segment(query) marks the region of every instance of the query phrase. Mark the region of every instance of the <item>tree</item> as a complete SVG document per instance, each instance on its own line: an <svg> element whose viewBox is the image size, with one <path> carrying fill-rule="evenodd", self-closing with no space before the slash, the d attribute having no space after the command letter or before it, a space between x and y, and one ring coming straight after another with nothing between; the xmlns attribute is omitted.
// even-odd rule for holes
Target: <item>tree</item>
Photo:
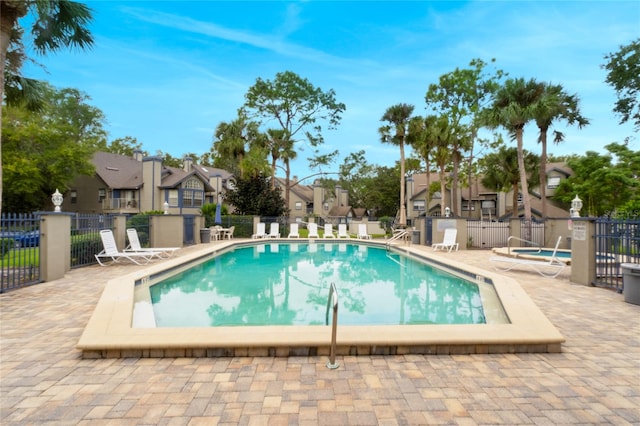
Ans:
<svg viewBox="0 0 640 426"><path fill-rule="evenodd" d="M594 216L613 215L619 210L626 210L630 207L640 202L640 151L631 151L626 145L614 143L605 146L609 154L603 155L593 151L587 151L584 156L577 156L569 159L568 164L575 174L561 181L552 198L569 206L572 200L577 194L584 202L581 214ZM616 156L615 163L612 154Z"/></svg>
<svg viewBox="0 0 640 426"><path fill-rule="evenodd" d="M608 54L604 58L608 61L601 67L607 70L607 76L605 81L614 88L618 99L613 110L621 116L620 122L621 124L629 121L633 122L636 131L640 130L640 38L631 42L627 45L621 45L617 52Z"/></svg>
<svg viewBox="0 0 640 426"><path fill-rule="evenodd" d="M280 188L271 189L270 185L267 178L261 175L254 175L244 178L236 178L235 185L233 190L228 190L225 194L225 201L234 206L236 212L242 215L275 216L282 216L286 211L284 201L282 197Z"/></svg>
<svg viewBox="0 0 640 426"><path fill-rule="evenodd" d="M427 128L427 138L433 146L433 157L439 174L441 201L441 216L445 216L446 200L446 186L448 181L446 173L448 167L451 163L451 150L450 152L451 139L455 137L455 127L449 121L448 116L443 115L439 116L430 116L426 118Z"/></svg>
<svg viewBox="0 0 640 426"><path fill-rule="evenodd" d="M447 115L453 126L460 129L465 129L464 137L459 137L452 140L451 152L452 166L452 211L459 216L461 211L458 205L458 187L460 164L467 152L467 169L471 171L474 158L474 149L480 124L478 118L491 99L491 95L499 88L499 82L505 74L502 70L497 70L492 74L485 72L487 63L480 59L474 59L469 63L469 68L463 69L457 68L453 71L440 76L438 84L431 84L425 96L426 106L438 115ZM469 198L471 200L471 183L472 175L468 174ZM493 58L490 62L496 62Z"/></svg>
<svg viewBox="0 0 640 426"><path fill-rule="evenodd" d="M328 130L335 129L340 122L342 114L345 110L345 105L336 101L335 91L331 89L325 92L314 86L307 80L290 71L277 73L273 81L258 78L254 84L245 95L245 103L242 109L249 117L267 121L273 121L285 132L281 135L289 140L283 142L284 149L288 152L287 156L281 158L286 162L294 158L295 145L305 140L312 149L317 149L324 141L322 133L322 123L327 123ZM321 156L316 152L316 156L309 160L316 166L326 164L333 156ZM288 176L285 182L287 199L291 185Z"/></svg>
<svg viewBox="0 0 640 426"><path fill-rule="evenodd" d="M502 126L508 131L511 137L517 141L519 174L524 208L525 230L525 239L531 240L531 204L524 157L523 140L524 128L527 123L534 119L537 106L544 92L544 85L532 79L527 81L522 78L506 80L504 85L496 92L492 106L484 113L483 122L490 127Z"/></svg>
<svg viewBox="0 0 640 426"><path fill-rule="evenodd" d="M413 105L402 103L389 107L382 116L381 121L389 123L379 128L382 143L390 143L399 146L400 152L400 216L398 224L401 227L406 226L405 182L405 157L404 148L408 132L409 122L414 109Z"/></svg>
<svg viewBox="0 0 640 426"><path fill-rule="evenodd" d="M32 43L38 53L43 54L56 51L64 47L76 47L83 49L92 47L93 39L87 27L92 18L91 9L77 2L56 0L48 1L26 0L0 1L0 99L8 104L23 103L31 109L42 106L38 100L42 87L34 80L22 77L20 73L22 64L26 58L23 45L23 37L25 29L21 27L19 20L31 12L33 16L31 29ZM0 133L0 182L4 182L2 162L2 133ZM0 183L0 199L2 199L3 185ZM2 126L2 114L0 110L0 129ZM0 211L2 211L2 205L0 200Z"/></svg>
<svg viewBox="0 0 640 426"><path fill-rule="evenodd" d="M46 208L52 193L57 189L63 192L68 189L68 184L77 174L92 174L94 170L90 160L97 146L103 145L106 135L103 128L104 116L100 110L85 103L89 98L74 89L54 90L51 86L45 85L43 108L38 112L33 112L22 106L5 106L6 115L2 127L5 149L4 198L5 206L9 211L22 212Z"/></svg>
<svg viewBox="0 0 640 426"><path fill-rule="evenodd" d="M127 136L123 138L117 138L112 141L107 145L101 149L102 151L132 157L135 150L139 150L144 152L142 149L142 143L138 142L135 137Z"/></svg>
<svg viewBox="0 0 640 426"><path fill-rule="evenodd" d="M245 158L251 149L262 149L264 135L260 134L259 129L259 123L249 120L244 111L238 111L238 117L230 122L222 122L217 126L214 137L213 149L222 157L227 159L230 165L230 171L241 178L245 177L245 172L255 174L255 157L251 157L251 161L247 162ZM254 167L248 167L250 162ZM261 169L263 165L257 167ZM258 173L263 170L257 170Z"/></svg>
<svg viewBox="0 0 640 426"><path fill-rule="evenodd" d="M371 207L375 205L370 203L370 192L377 167L367 162L364 149L350 154L343 160L343 164L339 168L339 183L341 187L349 193L349 198L350 202L353 207Z"/></svg>
<svg viewBox="0 0 640 426"><path fill-rule="evenodd" d="M563 120L571 125L575 124L580 128L588 124L589 120L583 117L580 112L578 104L579 100L577 95L570 95L566 93L561 85L544 84L544 92L539 102L535 111L535 120L540 132L538 142L541 143L541 151L539 173L539 184L542 207L542 217L546 219L546 175L547 153L547 133L554 121ZM564 134L558 131L554 131L554 143L561 143L564 139Z"/></svg>
<svg viewBox="0 0 640 426"><path fill-rule="evenodd" d="M512 205L513 206L512 217L518 217L518 198L520 178L517 148L501 146L497 152L490 153L481 158L480 165L483 176L481 182L486 188L495 190L499 192L507 192L510 190L513 192ZM538 180L538 168L540 164L538 156L534 154L524 151L524 159L529 185L535 185Z"/></svg>

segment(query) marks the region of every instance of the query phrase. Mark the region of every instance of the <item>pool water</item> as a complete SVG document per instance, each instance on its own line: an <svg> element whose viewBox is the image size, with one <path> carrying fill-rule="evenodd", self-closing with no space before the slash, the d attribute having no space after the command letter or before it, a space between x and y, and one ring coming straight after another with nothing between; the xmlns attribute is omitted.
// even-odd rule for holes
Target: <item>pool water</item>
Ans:
<svg viewBox="0 0 640 426"><path fill-rule="evenodd" d="M534 256L547 257L551 257L553 254L553 250L547 249L511 249L511 251L520 254L524 254ZM557 250L556 253L556 257L560 258L564 258L571 259L571 251L565 251Z"/></svg>
<svg viewBox="0 0 640 426"><path fill-rule="evenodd" d="M379 247L342 242L338 243L270 243L238 247L188 269L149 287L156 327L204 327L260 325L325 325L327 302L330 284L335 282L339 300L339 324L344 325L451 324L478 324L486 322L479 290L476 284L434 267Z"/></svg>

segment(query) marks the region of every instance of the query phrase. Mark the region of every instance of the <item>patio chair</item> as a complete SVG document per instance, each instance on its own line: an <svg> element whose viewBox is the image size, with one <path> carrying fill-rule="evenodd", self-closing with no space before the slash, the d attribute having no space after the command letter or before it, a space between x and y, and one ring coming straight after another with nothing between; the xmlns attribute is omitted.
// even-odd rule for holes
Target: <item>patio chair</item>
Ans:
<svg viewBox="0 0 640 426"><path fill-rule="evenodd" d="M439 249L446 250L450 253L454 247L457 252L460 245L456 242L457 234L457 229L453 228L449 228L445 230L444 235L442 243L436 243L432 244L433 251L437 251Z"/></svg>
<svg viewBox="0 0 640 426"><path fill-rule="evenodd" d="M256 233L252 235L251 239L265 238L267 237L266 230L266 224L263 222L259 222L257 225Z"/></svg>
<svg viewBox="0 0 640 426"><path fill-rule="evenodd" d="M339 224L338 227L338 233L337 238L345 238L349 239L351 237L350 236L347 231L347 225L345 224Z"/></svg>
<svg viewBox="0 0 640 426"><path fill-rule="evenodd" d="M225 232L223 238L230 239L232 239L234 234L235 226L230 226Z"/></svg>
<svg viewBox="0 0 640 426"><path fill-rule="evenodd" d="M268 236L270 238L280 238L279 225L279 223L278 222L274 222L270 224L270 232Z"/></svg>
<svg viewBox="0 0 640 426"><path fill-rule="evenodd" d="M126 230L129 244L124 250L124 252L145 252L150 253L157 252L161 253L159 257L170 258L181 248L179 247L147 248L142 248L136 228L130 228Z"/></svg>
<svg viewBox="0 0 640 426"><path fill-rule="evenodd" d="M103 262L103 260L111 260L111 263L118 263L120 260L125 259L130 261L138 265L147 264L155 257L160 257L161 252L122 252L118 251L114 236L111 230L100 230L100 235L104 249L99 253L94 256L101 266L105 266L108 264Z"/></svg>
<svg viewBox="0 0 640 426"><path fill-rule="evenodd" d="M223 230L222 226L218 225L217 225L210 227L211 235L211 240L221 240L223 237Z"/></svg>
<svg viewBox="0 0 640 426"><path fill-rule="evenodd" d="M333 227L331 223L328 223L324 225L324 233L323 237L326 238L335 238L335 236L333 232Z"/></svg>
<svg viewBox="0 0 640 426"><path fill-rule="evenodd" d="M290 233L288 234L288 238L300 238L299 232L299 228L298 223L292 223L290 226Z"/></svg>
<svg viewBox="0 0 640 426"><path fill-rule="evenodd" d="M557 251L561 241L562 237L560 236L548 261L539 261L531 259L525 259L516 257L500 256L492 256L489 261L494 262L494 266L497 270L508 271L518 266L526 266L543 276L549 278L556 278L564 269L567 266L566 263L557 257Z"/></svg>
<svg viewBox="0 0 640 426"><path fill-rule="evenodd" d="M371 235L367 233L367 225L365 224L359 224L358 227L358 231L357 238L360 239L371 239Z"/></svg>
<svg viewBox="0 0 640 426"><path fill-rule="evenodd" d="M308 238L320 238L318 232L317 224L315 223L310 223L307 225L308 231L309 229Z"/></svg>

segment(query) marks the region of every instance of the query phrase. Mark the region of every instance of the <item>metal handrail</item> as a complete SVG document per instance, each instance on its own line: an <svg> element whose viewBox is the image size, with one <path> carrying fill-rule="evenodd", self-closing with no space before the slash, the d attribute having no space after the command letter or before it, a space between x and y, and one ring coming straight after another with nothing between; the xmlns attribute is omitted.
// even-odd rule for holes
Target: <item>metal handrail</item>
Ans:
<svg viewBox="0 0 640 426"><path fill-rule="evenodd" d="M389 248L392 242L408 236L409 232L405 229L406 230L401 230L393 235L390 239L386 241L386 247Z"/></svg>
<svg viewBox="0 0 640 426"><path fill-rule="evenodd" d="M536 242L527 240L513 236L510 236L507 241L507 244L508 254L510 254L510 241L513 239L515 239L519 241L531 244L534 246L538 246L538 252L542 251L541 250L540 244L539 244Z"/></svg>
<svg viewBox="0 0 640 426"><path fill-rule="evenodd" d="M339 364L335 362L336 348L337 329L338 307L338 297L336 288L335 283L331 283L327 305L326 314L326 325L330 324L329 323L329 311L332 306L333 310L332 333L329 362L325 365L330 369L335 369L339 367Z"/></svg>

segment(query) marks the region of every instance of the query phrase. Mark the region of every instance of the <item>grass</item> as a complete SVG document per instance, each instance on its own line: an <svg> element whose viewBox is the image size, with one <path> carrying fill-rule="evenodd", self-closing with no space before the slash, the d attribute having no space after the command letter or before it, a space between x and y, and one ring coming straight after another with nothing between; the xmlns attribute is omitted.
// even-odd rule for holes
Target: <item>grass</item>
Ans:
<svg viewBox="0 0 640 426"><path fill-rule="evenodd" d="M31 247L27 248L20 248L12 249L3 255L0 264L4 268L18 268L30 266L39 266L40 262L40 251L39 247Z"/></svg>

